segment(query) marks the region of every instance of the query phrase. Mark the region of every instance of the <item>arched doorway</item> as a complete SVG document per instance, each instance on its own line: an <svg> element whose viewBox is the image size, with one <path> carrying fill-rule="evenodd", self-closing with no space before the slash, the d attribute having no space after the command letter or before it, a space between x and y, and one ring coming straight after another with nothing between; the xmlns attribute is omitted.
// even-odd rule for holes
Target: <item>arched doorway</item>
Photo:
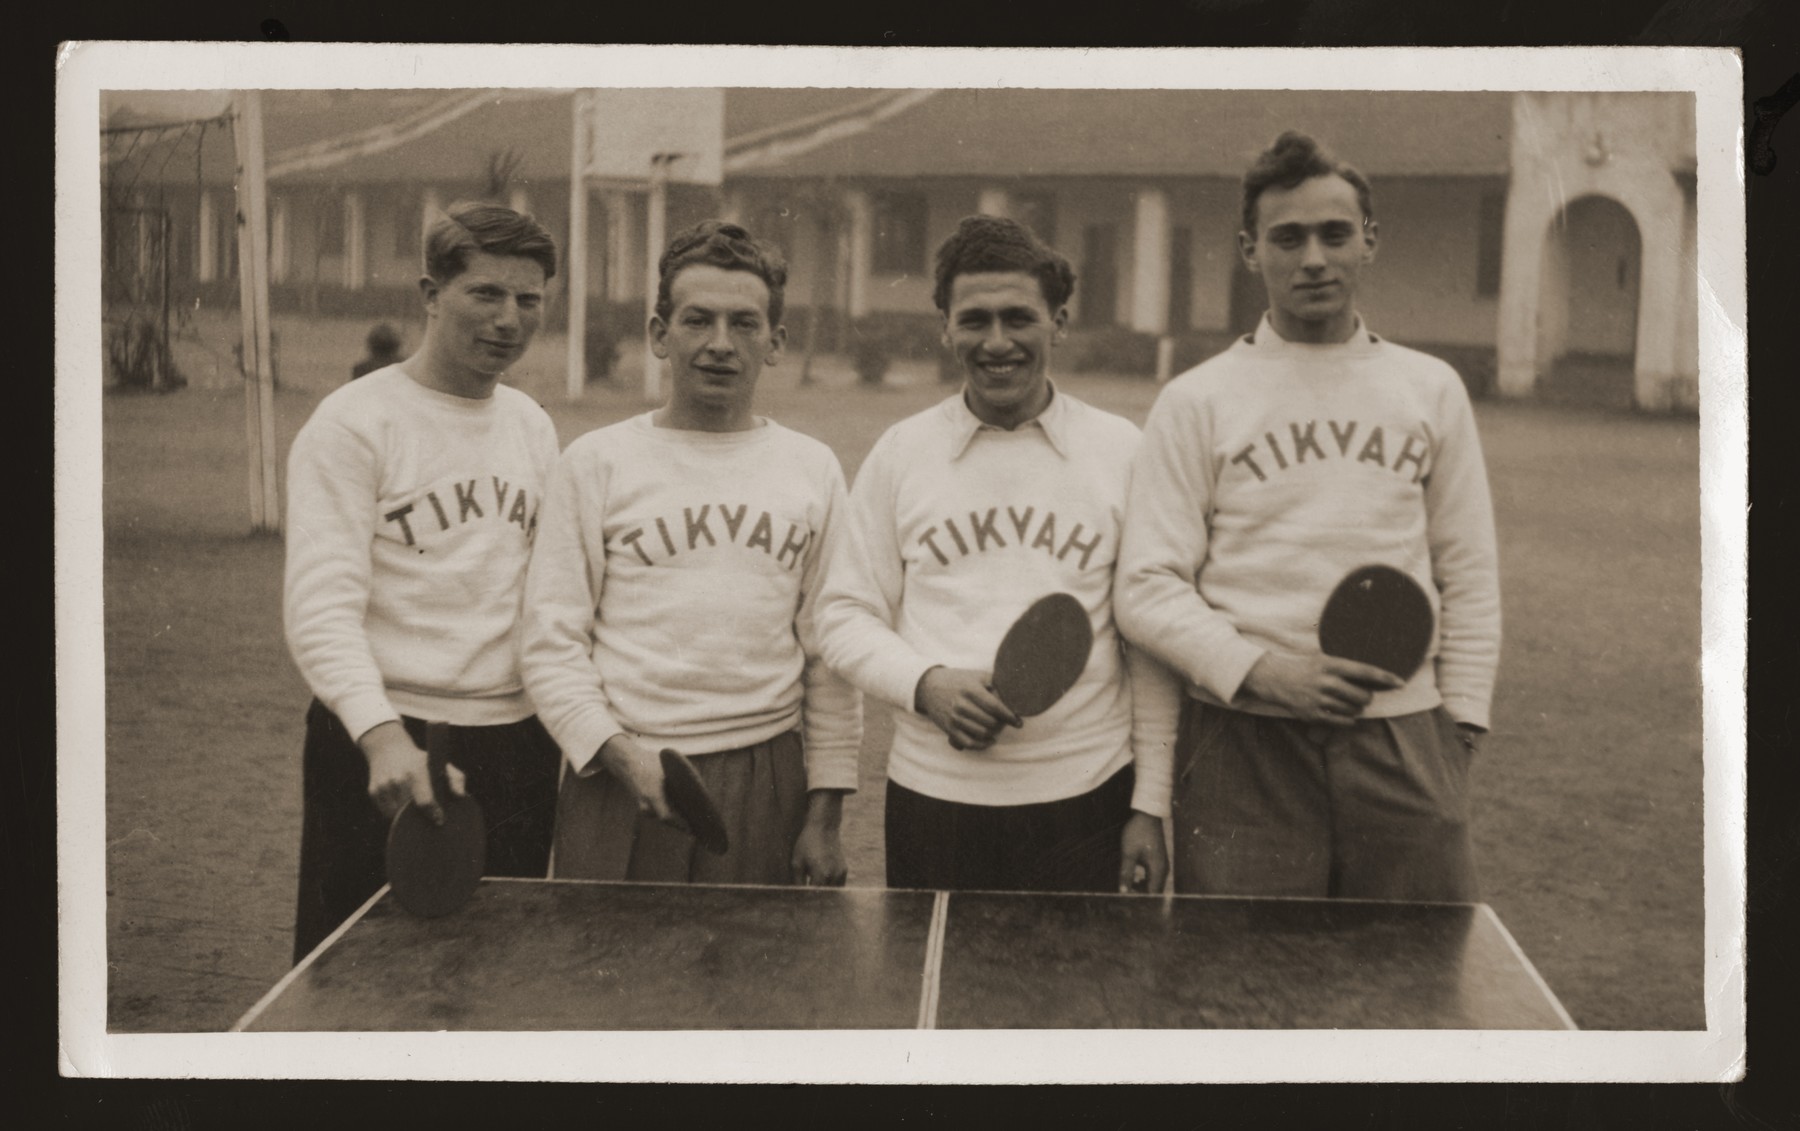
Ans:
<svg viewBox="0 0 1800 1131"><path fill-rule="evenodd" d="M1537 361L1540 394L1550 399L1628 407L1634 403L1634 374L1643 249L1637 223L1625 206L1608 197L1591 195L1570 202L1551 224L1545 238L1542 288L1538 310Z"/></svg>

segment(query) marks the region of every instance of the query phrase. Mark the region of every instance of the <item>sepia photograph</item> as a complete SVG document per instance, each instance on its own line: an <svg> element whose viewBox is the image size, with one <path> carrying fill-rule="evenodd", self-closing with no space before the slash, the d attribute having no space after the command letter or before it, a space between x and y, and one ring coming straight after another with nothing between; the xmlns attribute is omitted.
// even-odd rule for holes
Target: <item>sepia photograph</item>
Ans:
<svg viewBox="0 0 1800 1131"><path fill-rule="evenodd" d="M83 1076L859 1081L1731 1080L1743 1070L1745 302L1740 60L1704 49L962 50L84 43L67 48L58 79L57 612L63 1072Z"/></svg>

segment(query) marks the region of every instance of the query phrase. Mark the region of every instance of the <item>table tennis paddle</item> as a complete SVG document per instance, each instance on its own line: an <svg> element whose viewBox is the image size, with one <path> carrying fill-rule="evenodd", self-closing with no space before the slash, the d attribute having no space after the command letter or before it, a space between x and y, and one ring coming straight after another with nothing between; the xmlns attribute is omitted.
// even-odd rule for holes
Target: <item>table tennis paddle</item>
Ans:
<svg viewBox="0 0 1800 1131"><path fill-rule="evenodd" d="M1065 694L1081 676L1093 646L1093 634L1087 611L1075 597L1063 591L1045 596L1030 606L1008 630L997 649L993 670L993 686L998 697L1016 714L1025 718L1043 713Z"/></svg>
<svg viewBox="0 0 1800 1131"><path fill-rule="evenodd" d="M482 810L475 798L451 792L444 768L447 756L448 723L432 722L427 727L427 758L433 792L445 818L442 825L435 824L425 810L410 802L393 818L386 844L386 869L393 896L406 910L423 917L439 917L458 910L476 890L485 867L486 833Z"/></svg>
<svg viewBox="0 0 1800 1131"><path fill-rule="evenodd" d="M1321 613L1318 631L1322 653L1379 667L1406 681L1411 678L1423 662L1435 633L1435 620L1429 599L1419 583L1403 571L1386 565L1368 565L1352 571L1334 588Z"/></svg>
<svg viewBox="0 0 1800 1131"><path fill-rule="evenodd" d="M664 777L664 795L671 809L685 824L700 845L716 855L723 855L728 851L729 841L725 824L714 800L692 763L684 756L672 749L663 749L660 756Z"/></svg>

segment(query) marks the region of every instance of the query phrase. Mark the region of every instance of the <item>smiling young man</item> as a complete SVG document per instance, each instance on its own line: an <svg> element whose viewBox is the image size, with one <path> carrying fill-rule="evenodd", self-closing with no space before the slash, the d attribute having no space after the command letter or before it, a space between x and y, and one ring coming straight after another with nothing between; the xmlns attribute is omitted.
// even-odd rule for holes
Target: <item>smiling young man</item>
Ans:
<svg viewBox="0 0 1800 1131"><path fill-rule="evenodd" d="M571 444L552 475L527 584L523 664L527 686L569 763L555 841L557 877L675 882L839 885L847 878L838 829L843 794L856 787L861 728L859 696L816 661L812 605L846 500L842 471L830 448L753 413L758 377L782 355L785 266L778 252L735 225L714 220L676 235L659 261L659 294L648 330L654 354L669 363L673 385L664 407L582 436ZM694 838L670 825L658 753L668 747L688 755L719 804L731 847L723 857L697 850Z"/></svg>
<svg viewBox="0 0 1800 1131"><path fill-rule="evenodd" d="M1112 584L1129 464L1139 433L1131 423L1082 403L1054 386L1048 372L1053 349L1065 336L1074 276L1066 260L1019 223L992 217L969 217L938 250L934 299L966 384L959 394L890 428L873 447L856 478L846 542L834 562L820 609L826 660L865 692L897 708L886 804L887 882L892 887L975 890L1161 890L1166 872L1163 830L1177 693L1172 676L1119 641L1111 612ZM1022 721L1001 702L990 683L995 649L1011 623L1038 598L1057 590L1075 595L1089 614L1095 642L1082 677L1048 712Z"/></svg>
<svg viewBox="0 0 1800 1131"><path fill-rule="evenodd" d="M543 484L559 451L555 427L537 402L499 381L532 342L556 259L555 242L532 218L492 204L455 204L427 233L421 290L427 323L419 352L331 392L296 436L289 458L284 614L290 651L316 697L308 714L303 773L303 822L295 960L306 954L383 883L386 822L408 801L435 807L422 740L427 721L450 723L450 784L480 800L489 823L488 871L500 875L543 876L549 858L558 756L522 689L515 637L523 582Z"/></svg>
<svg viewBox="0 0 1800 1131"><path fill-rule="evenodd" d="M1354 297L1378 242L1368 182L1303 135L1289 131L1259 158L1244 180L1241 255L1267 286L1270 311L1253 333L1165 387L1149 415L1130 493L1116 604L1125 635L1175 668L1190 683L1177 746L1173 816L1177 891L1458 901L1476 898L1468 822L1468 771L1479 735L1486 730L1499 650L1500 612L1492 509L1475 421L1463 383L1444 362L1385 341L1363 326ZM1417 579L1437 605L1438 635L1426 663L1411 680L1319 652L1320 609L1342 576L1372 562L1397 567Z"/></svg>

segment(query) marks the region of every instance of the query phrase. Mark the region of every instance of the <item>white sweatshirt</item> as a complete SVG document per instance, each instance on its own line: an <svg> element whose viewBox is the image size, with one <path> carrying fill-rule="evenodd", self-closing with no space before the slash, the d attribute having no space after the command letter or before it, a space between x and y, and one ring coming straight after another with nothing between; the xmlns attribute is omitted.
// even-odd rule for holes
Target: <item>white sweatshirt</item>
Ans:
<svg viewBox="0 0 1800 1131"><path fill-rule="evenodd" d="M845 503L844 479L834 452L820 442L763 419L747 432L715 433L659 428L648 413L587 434L572 443L553 471L527 582L522 667L541 718L576 771L584 771L605 741L623 732L690 755L742 748L802 726L809 789L855 790L861 731L860 701L855 691L814 660L813 602Z"/></svg>
<svg viewBox="0 0 1800 1131"><path fill-rule="evenodd" d="M1486 728L1499 653L1500 615L1493 513L1475 421L1463 383L1447 363L1357 330L1346 344L1314 345L1284 342L1265 319L1254 335L1167 384L1151 410L1133 479L1115 603L1126 636L1180 671L1201 700L1258 714L1283 715L1284 709L1239 693L1245 674L1265 652L1317 653L1319 612L1338 581L1357 566L1386 563L1412 575L1432 598L1440 629L1427 661L1405 687L1377 694L1363 715L1385 718L1445 705L1455 720Z"/></svg>
<svg viewBox="0 0 1800 1131"><path fill-rule="evenodd" d="M857 476L851 499L852 520L821 599L820 618L826 660L865 692L899 708L888 770L891 780L927 796L962 803L998 806L1049 802L1089 792L1135 758L1134 807L1159 817L1167 814L1179 687L1170 672L1123 644L1114 629L1111 594L1130 460L1139 438L1134 424L1055 391L1049 406L1038 418L1011 431L984 426L958 395L891 427L874 446ZM936 665L991 671L996 649L1009 626L1033 601L1056 590L1072 593L1089 612L1095 644L1080 681L1048 711L1002 733L986 751L956 751L936 726L913 709L916 684Z"/></svg>
<svg viewBox="0 0 1800 1131"><path fill-rule="evenodd" d="M501 384L488 399L461 398L425 388L395 364L329 393L297 435L289 454L284 617L289 648L312 691L356 737L402 714L468 726L514 722L533 713L518 672L515 636L522 588L543 484L559 448L553 423L543 409L524 393Z"/></svg>

